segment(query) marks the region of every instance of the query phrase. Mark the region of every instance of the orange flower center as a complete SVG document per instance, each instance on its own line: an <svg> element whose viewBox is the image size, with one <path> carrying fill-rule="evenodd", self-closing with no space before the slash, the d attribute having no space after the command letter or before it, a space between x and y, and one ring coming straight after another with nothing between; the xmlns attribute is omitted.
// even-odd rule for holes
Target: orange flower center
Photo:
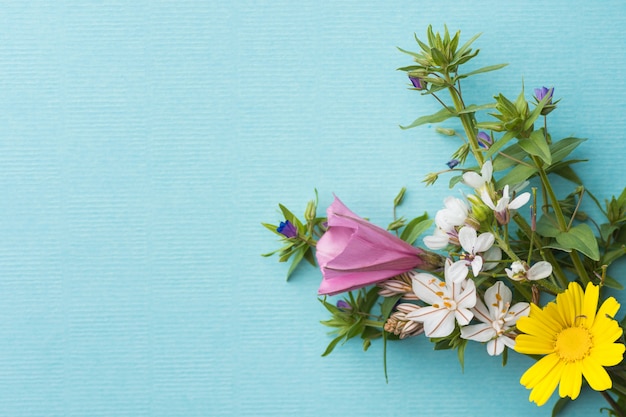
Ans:
<svg viewBox="0 0 626 417"><path fill-rule="evenodd" d="M581 360L587 356L593 346L592 336L587 328L583 327L571 327L563 330L556 336L555 347L555 352L559 355L561 359L567 362L573 362Z"/></svg>

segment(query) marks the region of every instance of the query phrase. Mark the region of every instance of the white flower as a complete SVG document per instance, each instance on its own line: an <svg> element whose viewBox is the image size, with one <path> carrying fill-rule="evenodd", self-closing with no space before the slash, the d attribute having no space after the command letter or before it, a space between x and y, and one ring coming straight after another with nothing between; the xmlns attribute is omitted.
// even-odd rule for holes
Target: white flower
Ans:
<svg viewBox="0 0 626 417"><path fill-rule="evenodd" d="M536 262L530 269L526 263L520 261L516 261L511 264L511 268L505 268L508 277L512 280L517 281L530 280L532 281L547 278L552 272L552 265L548 262L544 261Z"/></svg>
<svg viewBox="0 0 626 417"><path fill-rule="evenodd" d="M417 297L430 305L421 308L406 315L407 319L423 323L425 335L429 337L444 337L450 335L454 330L456 320L461 326L469 324L474 314L469 310L476 305L476 291L474 281L465 279L468 273L467 268L462 265L454 264L448 259L445 265L445 282L430 274L413 272L413 290Z"/></svg>
<svg viewBox="0 0 626 417"><path fill-rule="evenodd" d="M483 165L481 169L481 175L480 175L473 171L467 172L463 174L463 182L471 187L475 189L480 193L484 190L486 191L492 179L493 169L492 162L488 159Z"/></svg>
<svg viewBox="0 0 626 417"><path fill-rule="evenodd" d="M451 239L453 243L458 241L456 227L464 224L468 216L469 210L467 203L460 199L449 196L444 201L445 208L438 211L435 217L436 228L432 236L428 236L423 239L425 245L430 249L434 250L443 249L449 244Z"/></svg>
<svg viewBox="0 0 626 417"><path fill-rule="evenodd" d="M494 211L496 218L500 224L507 224L510 219L510 210L514 210L520 208L528 202L530 198L530 193L526 192L521 194L511 201L509 193L509 187L507 184L504 188L502 196L495 205L487 189L481 191L481 198L485 204Z"/></svg>
<svg viewBox="0 0 626 417"><path fill-rule="evenodd" d="M466 253L461 256L461 260L457 262L471 267L475 278L479 274L483 267L484 260L480 253L488 251L492 246L495 240L494 234L488 233L483 233L477 236L477 231L470 227L466 226L459 229L459 241L463 249Z"/></svg>
<svg viewBox="0 0 626 417"><path fill-rule="evenodd" d="M435 222L438 227L447 232L454 228L456 226L460 226L464 224L467 218L469 211L469 206L461 199L450 196L444 200L445 208L438 211L435 217Z"/></svg>
<svg viewBox="0 0 626 417"><path fill-rule="evenodd" d="M510 348L514 348L515 342L508 330L515 325L517 321L520 317L528 315L530 308L528 303L520 303L510 306L512 295L511 290L499 281L486 291L484 296L485 304L477 298L476 305L472 310L475 314L475 317L483 323L461 327L461 337L465 339L481 342L487 342L487 352L492 356L501 354L506 346Z"/></svg>

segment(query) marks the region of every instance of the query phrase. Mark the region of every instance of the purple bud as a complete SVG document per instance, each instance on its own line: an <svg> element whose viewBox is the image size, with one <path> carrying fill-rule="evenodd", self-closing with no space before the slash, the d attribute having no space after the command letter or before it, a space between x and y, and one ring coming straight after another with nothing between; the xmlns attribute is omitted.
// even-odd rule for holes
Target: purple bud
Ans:
<svg viewBox="0 0 626 417"><path fill-rule="evenodd" d="M426 89L426 85L427 83L420 78L418 77L409 76L409 78L415 88L419 90L423 90Z"/></svg>
<svg viewBox="0 0 626 417"><path fill-rule="evenodd" d="M477 136L478 143L480 147L487 149L493 144L493 142L490 136L486 132L482 131L480 131Z"/></svg>
<svg viewBox="0 0 626 417"><path fill-rule="evenodd" d="M534 89L535 96L538 101L540 101L544 99L544 97L548 96L549 98L547 103L551 103L554 90L554 87L550 88L548 88L544 86L545 87Z"/></svg>
<svg viewBox="0 0 626 417"><path fill-rule="evenodd" d="M456 159L452 159L445 164L451 169L455 168L460 162L460 161Z"/></svg>
<svg viewBox="0 0 626 417"><path fill-rule="evenodd" d="M284 221L286 222L280 222L280 224L278 228L277 227L277 232L282 234L283 235L288 238L292 238L297 236L298 232L297 233L297 228L288 220Z"/></svg>
<svg viewBox="0 0 626 417"><path fill-rule="evenodd" d="M351 308L350 304L343 300L339 300L338 302L337 300L336 306L341 309L351 309Z"/></svg>

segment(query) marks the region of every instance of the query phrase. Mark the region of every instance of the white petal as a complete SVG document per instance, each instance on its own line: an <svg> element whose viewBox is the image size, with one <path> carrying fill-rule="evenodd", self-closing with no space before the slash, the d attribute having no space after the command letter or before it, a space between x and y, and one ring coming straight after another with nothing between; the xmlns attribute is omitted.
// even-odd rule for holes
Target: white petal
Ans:
<svg viewBox="0 0 626 417"><path fill-rule="evenodd" d="M457 308L454 313L455 313L456 321L462 326L469 324L473 317L473 312L469 309L461 308Z"/></svg>
<svg viewBox="0 0 626 417"><path fill-rule="evenodd" d="M487 160L483 165L481 169L482 179L483 177L484 182L490 182L492 178L493 170L493 168L491 160Z"/></svg>
<svg viewBox="0 0 626 417"><path fill-rule="evenodd" d="M463 174L463 182L467 185L475 189L477 189L481 187L485 184L485 181L482 176L472 171Z"/></svg>
<svg viewBox="0 0 626 417"><path fill-rule="evenodd" d="M483 254L483 256L485 263L483 266L483 271L487 271L497 267L499 262L502 258L502 252L499 247L494 245L488 250Z"/></svg>
<svg viewBox="0 0 626 417"><path fill-rule="evenodd" d="M410 272L412 279L412 287L413 291L418 298L429 304L435 304L443 302L441 296L436 294L442 292L447 293L448 291L444 283L437 278L430 274L424 273L414 273Z"/></svg>
<svg viewBox="0 0 626 417"><path fill-rule="evenodd" d="M500 355L503 352L505 345L503 340L500 340L504 338L503 336L502 336L488 342L487 345L487 351L489 355L494 356Z"/></svg>
<svg viewBox="0 0 626 417"><path fill-rule="evenodd" d="M480 324L465 326L461 328L461 336L463 339L472 340L479 342L486 342L490 340L497 335L493 327L489 324L482 323Z"/></svg>
<svg viewBox="0 0 626 417"><path fill-rule="evenodd" d="M466 226L460 229L458 235L460 244L465 251L470 253L474 253L473 249L475 245L477 237L477 231L470 227Z"/></svg>
<svg viewBox="0 0 626 417"><path fill-rule="evenodd" d="M439 229L435 229L434 235L424 237L423 242L429 249L434 250L444 249L449 243L449 238L447 234L443 230Z"/></svg>
<svg viewBox="0 0 626 417"><path fill-rule="evenodd" d="M503 306L511 302L512 296L512 292L502 281L498 281L486 291L484 297L486 306L487 306L490 312L491 317L495 319L499 318L501 306Z"/></svg>
<svg viewBox="0 0 626 417"><path fill-rule="evenodd" d="M493 210L497 209L493 201L490 196L489 192L487 190L483 190L483 191L481 194L481 198L485 204L486 205Z"/></svg>
<svg viewBox="0 0 626 417"><path fill-rule="evenodd" d="M483 263L483 260L481 256L476 256L471 263L472 270L474 277L478 277L478 276L481 271Z"/></svg>
<svg viewBox="0 0 626 417"><path fill-rule="evenodd" d="M491 328L491 324L493 320L490 313L486 307L481 299L477 297L475 307L473 308L473 312L476 318L482 322L488 324Z"/></svg>
<svg viewBox="0 0 626 417"><path fill-rule="evenodd" d="M457 261L445 269L445 273L446 283L459 283L466 279L469 271L466 265L465 261Z"/></svg>
<svg viewBox="0 0 626 417"><path fill-rule="evenodd" d="M514 349L515 347L515 340L509 337L501 336L501 339L504 344L511 349Z"/></svg>
<svg viewBox="0 0 626 417"><path fill-rule="evenodd" d="M527 272L527 278L530 280L537 280L545 278L549 276L552 272L552 265L548 262L544 261L540 261L533 265Z"/></svg>
<svg viewBox="0 0 626 417"><path fill-rule="evenodd" d="M424 326L424 331L427 337L445 337L452 333L455 321L453 312L447 309L437 309L433 307L423 307L416 311L408 314L406 317L411 320L416 321L423 322Z"/></svg>
<svg viewBox="0 0 626 417"><path fill-rule="evenodd" d="M526 192L518 196L508 205L510 209L517 209L523 206L529 201L530 197L530 193Z"/></svg>
<svg viewBox="0 0 626 417"><path fill-rule="evenodd" d="M476 238L472 253L474 254L487 251L492 246L495 241L495 236L491 233L487 232L481 234Z"/></svg>
<svg viewBox="0 0 626 417"><path fill-rule="evenodd" d="M476 303L476 290L474 281L470 280L466 280L466 286L460 294L454 299L457 304L457 309L467 309L475 307ZM473 318L473 312L472 315Z"/></svg>
<svg viewBox="0 0 626 417"><path fill-rule="evenodd" d="M530 311L530 307L529 303L523 302L519 302L521 303L517 303L510 308L507 314L504 318L507 326L510 327L514 325L520 317L524 317L528 315Z"/></svg>

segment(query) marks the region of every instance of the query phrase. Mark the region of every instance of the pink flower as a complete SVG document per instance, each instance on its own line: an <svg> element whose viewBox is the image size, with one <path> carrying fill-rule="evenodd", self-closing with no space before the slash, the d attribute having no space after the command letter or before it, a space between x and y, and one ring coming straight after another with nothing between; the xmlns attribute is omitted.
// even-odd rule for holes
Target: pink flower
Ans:
<svg viewBox="0 0 626 417"><path fill-rule="evenodd" d="M336 196L334 201L327 210L328 222L328 229L317 243L316 254L323 276L323 280L318 291L319 295L332 295L356 289L376 283L416 268L431 270L441 267L441 257L413 246L381 228L361 218L348 209Z"/></svg>

